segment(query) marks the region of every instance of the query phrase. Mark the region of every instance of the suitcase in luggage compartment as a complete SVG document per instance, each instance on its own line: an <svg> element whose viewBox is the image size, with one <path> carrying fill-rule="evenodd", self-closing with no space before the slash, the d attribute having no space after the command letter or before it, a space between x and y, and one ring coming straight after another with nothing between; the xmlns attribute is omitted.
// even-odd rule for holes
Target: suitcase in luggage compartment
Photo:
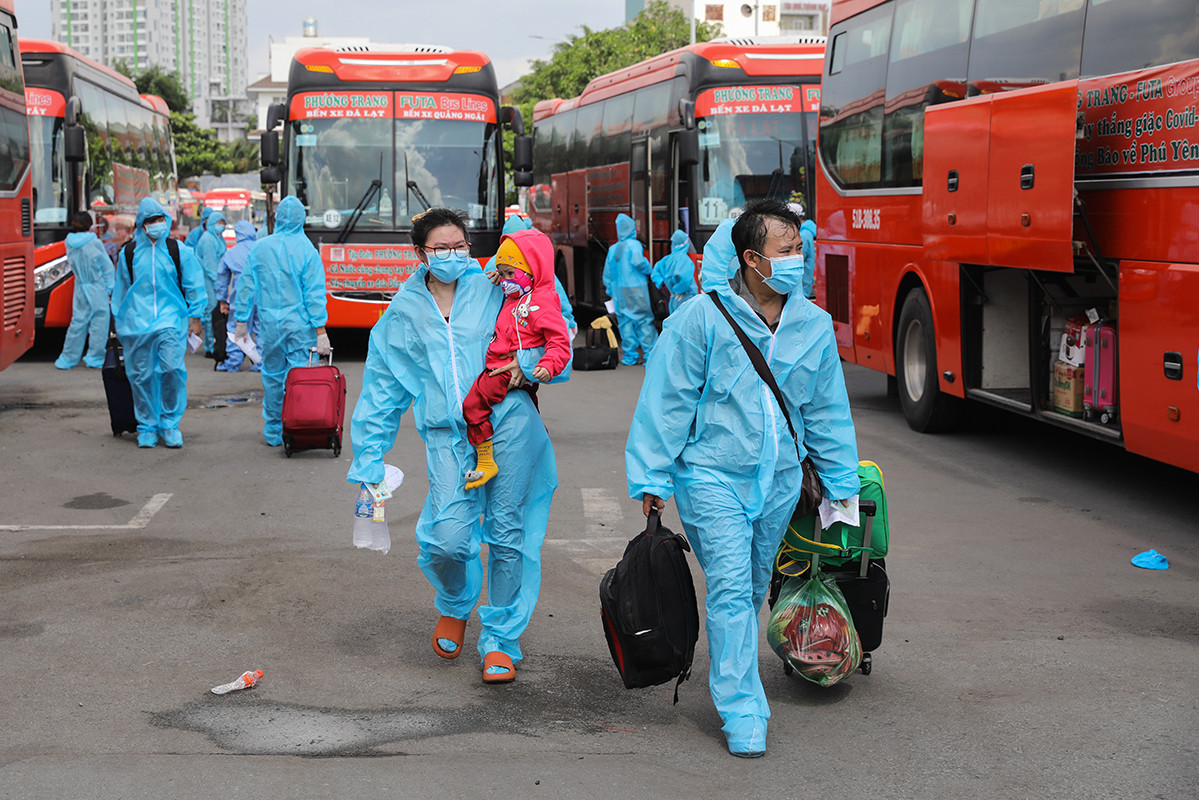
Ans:
<svg viewBox="0 0 1199 800"><path fill-rule="evenodd" d="M1104 424L1115 422L1119 411L1118 382L1118 345L1116 324L1114 320L1101 320L1086 327L1084 332L1085 346L1085 363L1084 412L1087 419L1095 419Z"/></svg>
<svg viewBox="0 0 1199 800"><path fill-rule="evenodd" d="M328 365L311 365L317 348L311 348L308 366L290 369L286 380L282 411L282 435L285 453L289 458L294 451L312 449L332 449L335 457L340 455L346 393L345 375L332 365L332 354Z"/></svg>
<svg viewBox="0 0 1199 800"><path fill-rule="evenodd" d="M104 365L101 370L113 436L118 436L123 432L137 432L137 421L135 415L131 387L125 369L123 349L119 340L115 335L110 333L106 349Z"/></svg>

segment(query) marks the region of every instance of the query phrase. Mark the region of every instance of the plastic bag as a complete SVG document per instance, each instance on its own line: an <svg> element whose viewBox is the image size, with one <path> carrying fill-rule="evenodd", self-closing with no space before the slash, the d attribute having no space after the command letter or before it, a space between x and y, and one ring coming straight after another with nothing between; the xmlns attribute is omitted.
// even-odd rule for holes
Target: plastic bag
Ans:
<svg viewBox="0 0 1199 800"><path fill-rule="evenodd" d="M813 578L792 578L785 583L773 608L767 631L769 644L779 656L803 677L822 686L831 686L857 670L862 658L861 645L846 600L833 578L818 572Z"/></svg>

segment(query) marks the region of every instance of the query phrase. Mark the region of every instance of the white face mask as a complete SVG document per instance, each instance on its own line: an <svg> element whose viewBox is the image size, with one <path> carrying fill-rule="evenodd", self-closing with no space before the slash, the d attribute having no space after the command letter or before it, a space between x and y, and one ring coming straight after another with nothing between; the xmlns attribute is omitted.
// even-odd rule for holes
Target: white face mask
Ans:
<svg viewBox="0 0 1199 800"><path fill-rule="evenodd" d="M801 286L803 275L803 253L773 258L769 258L757 252L761 258L767 258L771 265L771 277L765 277L755 268L756 272L762 277L764 283L775 292L788 295L797 290Z"/></svg>

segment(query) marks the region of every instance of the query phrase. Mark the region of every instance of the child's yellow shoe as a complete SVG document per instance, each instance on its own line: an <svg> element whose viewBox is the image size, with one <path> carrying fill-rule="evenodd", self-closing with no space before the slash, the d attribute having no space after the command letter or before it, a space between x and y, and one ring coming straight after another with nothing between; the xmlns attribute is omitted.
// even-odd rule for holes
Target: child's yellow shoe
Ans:
<svg viewBox="0 0 1199 800"><path fill-rule="evenodd" d="M476 445L477 459L476 470L467 470L465 477L467 481L465 488L469 490L483 485L493 478L498 475L498 468L493 457L493 444L491 439Z"/></svg>

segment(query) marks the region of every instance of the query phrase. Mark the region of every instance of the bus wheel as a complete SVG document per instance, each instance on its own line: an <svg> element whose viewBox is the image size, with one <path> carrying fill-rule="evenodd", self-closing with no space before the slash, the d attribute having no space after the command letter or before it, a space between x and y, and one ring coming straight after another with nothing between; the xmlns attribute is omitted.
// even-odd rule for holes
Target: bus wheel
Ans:
<svg viewBox="0 0 1199 800"><path fill-rule="evenodd" d="M944 394L939 388L935 337L931 309L924 289L915 289L906 296L900 314L895 347L896 381L900 401L906 420L912 429L921 432L933 432L947 430L955 426L960 419L962 403L959 398Z"/></svg>

